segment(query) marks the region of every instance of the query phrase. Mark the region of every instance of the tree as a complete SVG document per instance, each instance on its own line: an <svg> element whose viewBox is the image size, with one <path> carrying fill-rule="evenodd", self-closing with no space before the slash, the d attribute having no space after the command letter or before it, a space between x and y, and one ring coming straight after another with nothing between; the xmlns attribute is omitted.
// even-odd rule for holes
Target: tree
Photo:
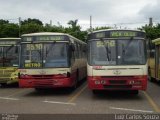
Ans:
<svg viewBox="0 0 160 120"><path fill-rule="evenodd" d="M81 28L78 24L78 20L77 19L75 20L70 20L68 23L69 27L67 28L65 28L65 32L81 40L85 41L87 35L87 31L81 31Z"/></svg>
<svg viewBox="0 0 160 120"><path fill-rule="evenodd" d="M21 34L25 34L37 32L41 32L45 30L42 29L44 29L43 24L39 19L33 19L29 18L23 21L21 21L21 29L20 27Z"/></svg>
<svg viewBox="0 0 160 120"><path fill-rule="evenodd" d="M7 24L10 22L7 20L0 19L0 25Z"/></svg>
<svg viewBox="0 0 160 120"><path fill-rule="evenodd" d="M75 20L71 20L68 22L68 26L69 24L73 30L79 30L79 32L81 28L78 24L77 26L78 23L78 20L77 19Z"/></svg>
<svg viewBox="0 0 160 120"><path fill-rule="evenodd" d="M57 27L56 25L51 26L49 25L51 24L46 24L44 27L44 31L47 32L59 32L64 33L65 32L65 28L61 25L59 23Z"/></svg>
<svg viewBox="0 0 160 120"><path fill-rule="evenodd" d="M10 23L7 21L0 20L0 37L18 37L19 35L19 26L17 24L11 23Z"/></svg>
<svg viewBox="0 0 160 120"><path fill-rule="evenodd" d="M21 25L30 24L30 23L35 24L42 26L43 26L42 20L41 22L39 19L34 19L28 18L27 20L21 21Z"/></svg>
<svg viewBox="0 0 160 120"><path fill-rule="evenodd" d="M40 25L35 23L27 23L29 24L22 25L21 28L21 34L25 34L39 32L43 32L43 26Z"/></svg>
<svg viewBox="0 0 160 120"><path fill-rule="evenodd" d="M152 27L151 27L147 25L141 27L143 28L139 28L140 30L144 30L146 33L146 37L151 40L155 39L160 37L160 24L158 24L156 25Z"/></svg>

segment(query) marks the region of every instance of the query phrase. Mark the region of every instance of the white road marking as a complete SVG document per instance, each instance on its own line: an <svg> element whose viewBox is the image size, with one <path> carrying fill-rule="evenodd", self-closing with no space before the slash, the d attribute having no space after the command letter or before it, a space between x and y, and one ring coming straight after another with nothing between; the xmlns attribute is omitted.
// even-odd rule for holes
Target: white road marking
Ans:
<svg viewBox="0 0 160 120"><path fill-rule="evenodd" d="M4 97L0 97L0 99L11 100L18 100L20 99L14 98Z"/></svg>
<svg viewBox="0 0 160 120"><path fill-rule="evenodd" d="M74 103L62 102L53 101L49 101L46 100L44 101L43 102L47 103L60 104L73 105L77 105Z"/></svg>
<svg viewBox="0 0 160 120"><path fill-rule="evenodd" d="M139 112L152 113L155 111L151 111L141 110L133 109L121 108L114 107L110 107L110 109L114 109L121 110L130 111Z"/></svg>

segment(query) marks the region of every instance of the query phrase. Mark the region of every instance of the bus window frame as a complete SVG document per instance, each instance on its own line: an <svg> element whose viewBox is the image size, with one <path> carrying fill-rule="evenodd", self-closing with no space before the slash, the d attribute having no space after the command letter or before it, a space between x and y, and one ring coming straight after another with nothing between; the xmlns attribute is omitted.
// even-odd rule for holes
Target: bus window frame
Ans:
<svg viewBox="0 0 160 120"><path fill-rule="evenodd" d="M34 67L36 68L32 67L28 68L24 67L21 66L23 66L21 62L22 56L22 47L21 49L23 43L24 44L43 44L42 48L43 46L44 48L44 44L50 44L56 41L36 41L37 42L30 41L32 42L21 42L20 47L20 51L19 58L20 60L19 65L19 69L36 69L51 68L63 68L65 67L44 67L42 63L42 67L37 67L39 68ZM69 55L69 51L70 52L68 48L67 50L68 54L67 52L68 55L67 56L68 66L66 67L65 68L71 67L71 59ZM55 42L58 43L64 43L68 44L69 48L71 43L72 42L66 41L57 41Z"/></svg>
<svg viewBox="0 0 160 120"><path fill-rule="evenodd" d="M90 46L89 42L96 41L101 41L101 39L91 39L87 41L87 49L88 47L87 57L88 65L93 66L97 66L95 65L90 63L89 60L90 62L90 57L89 52L90 54L89 50L90 52ZM147 42L146 38L133 37L133 41L134 39L139 40L143 40L144 42L144 50L145 60L145 64L140 64L138 65L143 65L147 64L147 51L146 40ZM130 37L119 37L115 38L103 38L103 40L115 40L116 45L117 43L117 41L120 40L129 40ZM97 65L100 66L129 66L127 65L120 65L118 64L113 65L109 64L111 65ZM117 44L116 47L116 53L118 49L118 48ZM116 58L116 63L117 63L117 59L118 55Z"/></svg>

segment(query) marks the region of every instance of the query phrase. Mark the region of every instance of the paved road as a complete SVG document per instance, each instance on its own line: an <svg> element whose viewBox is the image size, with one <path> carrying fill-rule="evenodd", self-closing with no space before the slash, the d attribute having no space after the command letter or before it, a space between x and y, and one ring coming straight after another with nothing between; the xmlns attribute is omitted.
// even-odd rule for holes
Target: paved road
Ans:
<svg viewBox="0 0 160 120"><path fill-rule="evenodd" d="M109 91L102 92L98 95L93 95L91 91L87 88L87 84L84 80L84 82L80 84L78 88L75 90L71 91L67 89L58 89L39 91L30 88L28 89L17 88L17 86L11 86L0 88L0 113L28 114L32 113L33 114L72 114L70 113L77 114L81 114L85 113L90 114L101 114L118 113L116 114L123 113L135 113L139 114L144 113L160 113L160 83L156 83L148 82L148 89L146 92L140 91L139 95L136 95L130 94L126 92L107 92Z"/></svg>

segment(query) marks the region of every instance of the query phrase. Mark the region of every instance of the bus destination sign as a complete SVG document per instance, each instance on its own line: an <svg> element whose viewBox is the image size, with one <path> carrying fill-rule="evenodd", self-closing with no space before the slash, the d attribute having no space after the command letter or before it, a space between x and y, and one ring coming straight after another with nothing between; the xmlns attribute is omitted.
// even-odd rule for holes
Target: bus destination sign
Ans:
<svg viewBox="0 0 160 120"><path fill-rule="evenodd" d="M16 43L16 41L0 41L0 45L15 45Z"/></svg>
<svg viewBox="0 0 160 120"><path fill-rule="evenodd" d="M111 31L110 34L111 37L136 37L137 36L137 32L129 31Z"/></svg>
<svg viewBox="0 0 160 120"><path fill-rule="evenodd" d="M103 31L92 33L88 36L89 38L87 39L96 39L107 38L111 38L126 37L138 37L145 38L145 32L140 31L128 30L111 30L109 31Z"/></svg>
<svg viewBox="0 0 160 120"><path fill-rule="evenodd" d="M31 42L32 41L60 41L63 40L61 41L65 40L65 36L60 35L62 36L58 35L53 35L55 36L39 36L25 37L24 36L23 41Z"/></svg>

